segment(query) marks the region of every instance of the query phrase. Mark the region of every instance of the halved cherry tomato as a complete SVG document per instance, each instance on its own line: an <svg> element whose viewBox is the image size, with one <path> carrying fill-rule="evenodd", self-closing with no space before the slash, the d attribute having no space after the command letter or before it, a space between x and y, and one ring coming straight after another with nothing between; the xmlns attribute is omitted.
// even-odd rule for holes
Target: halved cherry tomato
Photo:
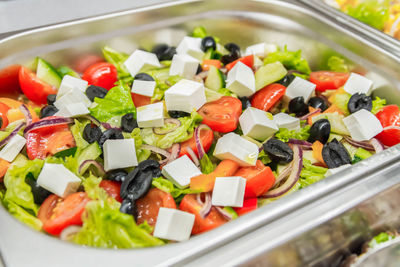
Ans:
<svg viewBox="0 0 400 267"><path fill-rule="evenodd" d="M26 97L30 100L38 104L46 104L47 100L47 96L51 94L56 94L57 92L51 85L46 83L38 78L32 71L27 68L22 66L19 71L19 83L22 90Z"/></svg>
<svg viewBox="0 0 400 267"><path fill-rule="evenodd" d="M9 97L14 97L16 98L21 92L21 88L20 90L18 75L19 75L19 71L21 67L20 65L12 65L0 70L0 95L4 97L4 96Z"/></svg>
<svg viewBox="0 0 400 267"><path fill-rule="evenodd" d="M25 117L19 107L22 105L22 102L9 98L0 97L0 103L2 103L8 106L10 108L7 112L7 118L9 123L11 123L18 120L24 119ZM35 122L39 120L39 119L36 113L32 107L28 104L27 106L29 110L32 117L32 121Z"/></svg>
<svg viewBox="0 0 400 267"><path fill-rule="evenodd" d="M58 235L67 227L73 225L82 225L82 221L81 217L87 203L90 200L85 192L78 192L70 195L63 199L53 194L48 197L43 203L40 208L38 212L38 218L42 221L43 225L43 229L50 234L54 235Z"/></svg>
<svg viewBox="0 0 400 267"><path fill-rule="evenodd" d="M239 217L240 216L241 216L252 211L257 209L258 201L259 200L256 197L252 198L244 199L243 204L243 206L239 208L237 207L232 208L235 210Z"/></svg>
<svg viewBox="0 0 400 267"><path fill-rule="evenodd" d="M196 195L192 194L187 194L189 195L185 195L180 204L179 209L186 212L191 213L195 215L195 220L194 225L192 229L192 234L199 234L213 229L227 222L227 220L217 211L215 207L212 207L210 213L204 218L200 215L199 211L201 210L202 206L196 199Z"/></svg>
<svg viewBox="0 0 400 267"><path fill-rule="evenodd" d="M210 129L202 129L200 132L200 139L203 147L206 153L207 153L211 146L213 141L214 135L212 130ZM198 151L196 145L195 138L194 136L188 140L181 143L181 148L179 156L188 155L186 156L190 157L187 151L187 147L190 147L198 157Z"/></svg>
<svg viewBox="0 0 400 267"><path fill-rule="evenodd" d="M137 213L137 223L140 224L146 221L150 226L155 226L157 219L158 214L160 207L175 209L177 208L175 201L172 196L172 195L157 188L152 188L145 196L141 198L136 201Z"/></svg>
<svg viewBox="0 0 400 267"><path fill-rule="evenodd" d="M270 167L266 166L259 160L257 160L256 165L248 167L240 167L237 171L233 176L238 176L242 177L246 179L245 198L250 198L257 197L265 193L274 185L275 181L275 177Z"/></svg>
<svg viewBox="0 0 400 267"><path fill-rule="evenodd" d="M241 62L251 68L253 67L254 61L254 57L253 55L249 55L238 59L230 63L225 66L226 67L228 71L232 69L238 62Z"/></svg>
<svg viewBox="0 0 400 267"><path fill-rule="evenodd" d="M10 108L10 107L5 104L0 102L0 111L1 125L0 129L2 129L6 128L9 122L7 117L7 113Z"/></svg>
<svg viewBox="0 0 400 267"><path fill-rule="evenodd" d="M102 180L99 185L102 188L113 198L119 202L122 202L122 199L120 195L121 183L115 181L107 180Z"/></svg>
<svg viewBox="0 0 400 267"><path fill-rule="evenodd" d="M383 128L391 126L400 127L400 113L398 105L389 105L384 107L376 115L376 116L382 125ZM393 146L400 143L400 129L385 129L375 137L386 146Z"/></svg>
<svg viewBox="0 0 400 267"><path fill-rule="evenodd" d="M279 102L281 98L285 95L286 89L286 87L280 84L275 83L266 86L254 94L251 100L251 105L256 108L266 111L269 111L275 104Z"/></svg>
<svg viewBox="0 0 400 267"><path fill-rule="evenodd" d="M216 59L210 59L206 60L203 60L202 65L202 69L205 71L209 70L211 66L213 66L219 69L221 68L221 61Z"/></svg>
<svg viewBox="0 0 400 267"><path fill-rule="evenodd" d="M316 84L316 91L324 92L325 91L329 89L336 89L344 85L349 77L349 73L345 73L329 71L315 71L317 72L312 72L309 79L312 83Z"/></svg>
<svg viewBox="0 0 400 267"><path fill-rule="evenodd" d="M146 96L134 93L131 93L132 99L134 103L135 107L139 107L151 104L151 97Z"/></svg>
<svg viewBox="0 0 400 267"><path fill-rule="evenodd" d="M203 123L209 126L212 130L224 133L230 132L236 129L238 124L239 117L242 111L242 104L240 100L234 97L224 96L219 99L205 104L200 108L198 112L203 118L202 124Z"/></svg>
<svg viewBox="0 0 400 267"><path fill-rule="evenodd" d="M102 87L107 89L108 90L112 88L117 80L118 80L116 67L113 64L105 62L101 62L90 66L91 67L87 68L83 74L82 79L88 81L89 84Z"/></svg>

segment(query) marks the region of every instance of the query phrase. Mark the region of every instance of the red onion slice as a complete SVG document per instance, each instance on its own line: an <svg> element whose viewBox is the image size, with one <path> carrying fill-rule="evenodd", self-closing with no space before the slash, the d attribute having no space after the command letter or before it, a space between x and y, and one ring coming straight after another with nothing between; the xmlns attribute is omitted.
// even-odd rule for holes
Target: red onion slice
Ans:
<svg viewBox="0 0 400 267"><path fill-rule="evenodd" d="M200 165L200 164L199 160L194 152L190 147L189 145L187 148L186 146L186 149L190 157L196 166L199 167Z"/></svg>
<svg viewBox="0 0 400 267"><path fill-rule="evenodd" d="M315 109L314 111L310 112L307 114L299 118L299 120L307 120L309 117L318 113L321 112L321 109L319 108Z"/></svg>
<svg viewBox="0 0 400 267"><path fill-rule="evenodd" d="M384 147L382 143L375 138L372 138L369 142L373 147L376 153L378 153L384 150Z"/></svg>
<svg viewBox="0 0 400 267"><path fill-rule="evenodd" d="M153 133L159 135L164 135L174 131L175 130L179 127L181 126L181 121L177 119L173 118L166 118L168 119L164 119L164 123L167 124L175 124L175 127L174 127L170 129L164 129L163 131L163 127L153 127Z"/></svg>
<svg viewBox="0 0 400 267"><path fill-rule="evenodd" d="M214 206L223 217L229 221L233 219L232 215L228 212L223 209L222 207Z"/></svg>
<svg viewBox="0 0 400 267"><path fill-rule="evenodd" d="M171 155L172 154L167 151L163 149L153 146L145 144L142 144L140 148L149 150L153 152L161 155L165 157L165 158L169 158Z"/></svg>
<svg viewBox="0 0 400 267"><path fill-rule="evenodd" d="M32 123L32 116L29 110L25 104L23 104L19 106L19 108L23 114L25 118L26 122L27 126L28 125Z"/></svg>
<svg viewBox="0 0 400 267"><path fill-rule="evenodd" d="M269 191L265 194L259 197L262 198L273 198L278 197L286 193L287 192L295 185L299 178L302 169L303 161L302 152L301 148L297 145L293 145L294 158L292 164L293 168L291 173L284 183L282 184L277 188L273 189Z"/></svg>
<svg viewBox="0 0 400 267"><path fill-rule="evenodd" d="M49 119L43 119L36 122L32 123L26 127L24 131L24 135L33 130L34 130L45 127L73 123L73 119L64 117L57 117L55 116Z"/></svg>
<svg viewBox="0 0 400 267"><path fill-rule="evenodd" d="M94 117L90 115L83 115L78 117L82 118L87 119L91 121L91 122L97 126L101 126L102 124L101 122ZM105 126L104 128L106 128Z"/></svg>
<svg viewBox="0 0 400 267"><path fill-rule="evenodd" d="M62 231L60 235L60 239L66 241L71 241L74 236L75 235L80 231L82 227L77 225L72 225L67 227L63 230Z"/></svg>
<svg viewBox="0 0 400 267"><path fill-rule="evenodd" d="M201 139L201 130L206 129L210 129L209 126L205 125L206 124L202 124L195 128L194 134L197 151L198 151L199 159L202 159L205 153L206 153L202 144Z"/></svg>
<svg viewBox="0 0 400 267"><path fill-rule="evenodd" d="M23 122L15 128L8 136L1 141L0 142L0 147L1 147L11 140L26 124L27 123Z"/></svg>
<svg viewBox="0 0 400 267"><path fill-rule="evenodd" d="M309 142L304 140L293 139L289 139L288 143L291 144L296 145L307 146L311 147L312 145L313 144Z"/></svg>
<svg viewBox="0 0 400 267"><path fill-rule="evenodd" d="M210 213L212 206L211 201L211 197L209 193L204 193L205 199L205 200L203 203L201 200L200 194L197 194L197 198L198 202L202 205L201 211L200 209L199 213L202 218L204 218ZM200 200L201 202L198 201Z"/></svg>
<svg viewBox="0 0 400 267"><path fill-rule="evenodd" d="M285 168L275 180L274 186L278 184L282 181L288 176L289 176L291 172L293 167L293 163L291 164Z"/></svg>
<svg viewBox="0 0 400 267"><path fill-rule="evenodd" d="M105 174L106 173L102 164L94 160L86 160L82 162L78 169L79 174L81 174L82 175L87 168L91 165L93 165L97 169L99 176L104 176Z"/></svg>
<svg viewBox="0 0 400 267"><path fill-rule="evenodd" d="M351 145L358 148L362 148L369 151L375 151L375 150L374 146L370 143L366 141L356 141L354 140L348 136L344 136L345 141L346 141Z"/></svg>
<svg viewBox="0 0 400 267"><path fill-rule="evenodd" d="M174 144L173 144L171 148L171 155L168 161L169 162L170 162L178 158L179 154L181 150L181 145L178 143Z"/></svg>
<svg viewBox="0 0 400 267"><path fill-rule="evenodd" d="M395 126L391 125L393 126L388 126L384 128L383 127L383 131L388 130L400 130L400 127L399 126Z"/></svg>

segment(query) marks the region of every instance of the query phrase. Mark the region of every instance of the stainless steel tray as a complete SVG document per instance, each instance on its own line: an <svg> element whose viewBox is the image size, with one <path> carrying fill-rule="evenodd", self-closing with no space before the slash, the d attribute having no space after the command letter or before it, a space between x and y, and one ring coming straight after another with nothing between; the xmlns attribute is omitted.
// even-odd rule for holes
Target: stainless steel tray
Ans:
<svg viewBox="0 0 400 267"><path fill-rule="evenodd" d="M369 71L368 76L375 81L376 87L374 94L385 97L395 103L400 103L400 68L399 59L389 51L334 23L329 19L316 12L305 9L301 4L293 1L276 1L270 0L258 1L222 0L220 1L180 1L83 20L38 29L11 36L0 41L0 68L16 62L23 63L35 56L41 55L55 64L72 60L87 52L99 52L102 46L106 44L123 51L132 52L137 46L150 47L153 43L162 41L176 44L185 33L181 30L189 30L198 25L202 25L223 40L238 42L242 47L261 41L273 42L281 45L288 44L288 49L302 49L312 68L317 69L325 59L322 55L336 51ZM118 262L141 266L184 264L261 227L275 229L273 222L315 201L352 183L364 180L379 169L387 167L399 161L400 157L399 148L395 147L358 164L342 173L328 178L312 186L308 189L300 191L207 233L193 238L187 242L169 245L162 247L133 250L107 250L81 247L70 244L31 230L21 224L0 207L0 250L7 266L109 266Z"/></svg>

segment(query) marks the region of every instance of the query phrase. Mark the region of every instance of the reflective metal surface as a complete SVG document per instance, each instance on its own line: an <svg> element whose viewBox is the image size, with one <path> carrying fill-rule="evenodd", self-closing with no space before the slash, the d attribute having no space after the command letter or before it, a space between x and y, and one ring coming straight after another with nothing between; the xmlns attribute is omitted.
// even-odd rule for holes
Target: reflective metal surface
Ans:
<svg viewBox="0 0 400 267"><path fill-rule="evenodd" d="M375 95L383 96L393 103L400 103L400 68L399 59L390 52L337 24L317 12L307 10L296 2L267 0L259 1L223 0L219 1L181 1L74 22L43 28L9 37L0 41L0 68L12 63L24 63L36 56L42 56L54 64L67 63L73 64L76 59L88 52L100 53L101 46L107 45L129 53L138 47L150 48L154 43L165 42L176 45L184 34L197 25L205 26L210 34L218 36L221 40L237 42L243 47L262 41L275 43L281 46L287 44L289 49L301 49L313 69L322 68L328 57L334 53L340 53L351 60L375 82ZM318 203L334 210L341 198L334 198L320 202L320 198L339 191L354 183L364 184L377 170L391 166L400 160L399 148L395 147L383 152L317 184L293 194L209 232L182 243L172 244L162 247L131 250L110 250L80 247L59 240L31 230L10 216L4 208L0 206L0 250L7 266L110 266L118 262L141 266L166 265L178 265L187 264L212 251L217 251L217 248L257 230L275 233L274 239L262 240L270 249L283 242L282 236L289 240L303 229L309 229L324 220L322 211L306 216L297 212L307 205ZM400 181L400 177L392 176L384 185L388 183L395 184ZM360 198L368 197L368 191L362 190L358 192ZM245 260L241 255L246 255L239 250L235 257ZM357 206L358 201L349 203Z"/></svg>

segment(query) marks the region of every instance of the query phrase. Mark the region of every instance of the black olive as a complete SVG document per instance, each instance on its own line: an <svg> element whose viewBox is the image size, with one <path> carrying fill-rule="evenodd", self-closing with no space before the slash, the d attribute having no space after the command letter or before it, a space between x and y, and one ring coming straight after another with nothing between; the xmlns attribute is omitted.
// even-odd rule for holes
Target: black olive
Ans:
<svg viewBox="0 0 400 267"><path fill-rule="evenodd" d="M319 108L323 111L325 111L328 107L324 99L323 99L319 97L313 97L308 101L308 105L317 109L318 108Z"/></svg>
<svg viewBox="0 0 400 267"><path fill-rule="evenodd" d="M134 78L135 80L150 81L154 81L154 78L153 77L146 73L139 73L137 74L136 74Z"/></svg>
<svg viewBox="0 0 400 267"><path fill-rule="evenodd" d="M121 169L115 169L117 170L113 170L106 173L106 179L114 181L120 182L122 183L125 179L128 173L125 170Z"/></svg>
<svg viewBox="0 0 400 267"><path fill-rule="evenodd" d="M237 44L233 43L229 43L224 46L230 53L230 55L235 56L237 57L235 58L239 58L240 56L240 48Z"/></svg>
<svg viewBox="0 0 400 267"><path fill-rule="evenodd" d="M286 76L277 82L278 83L279 83L286 87L294 80L296 76L292 74L287 74Z"/></svg>
<svg viewBox="0 0 400 267"><path fill-rule="evenodd" d="M42 118L52 116L57 112L58 112L58 109L54 106L50 105L46 105L48 106L44 106L40 111L40 113L39 117Z"/></svg>
<svg viewBox="0 0 400 267"><path fill-rule="evenodd" d="M1 116L0 118L0 128L2 128L3 124L3 120Z"/></svg>
<svg viewBox="0 0 400 267"><path fill-rule="evenodd" d="M168 60L172 60L173 57L176 53L176 48L174 47L169 46L166 44L158 44L160 45L156 45L152 50L152 53L156 54L156 55L160 62L161 61Z"/></svg>
<svg viewBox="0 0 400 267"><path fill-rule="evenodd" d="M221 58L221 62L225 65L226 65L238 59L239 57L229 54L227 55L223 55Z"/></svg>
<svg viewBox="0 0 400 267"><path fill-rule="evenodd" d="M88 123L85 127L82 135L84 139L85 140L89 143L99 142L101 135L102 137L102 132L100 128L98 126Z"/></svg>
<svg viewBox="0 0 400 267"><path fill-rule="evenodd" d="M47 96L47 104L49 105L53 105L56 100L56 94L51 94Z"/></svg>
<svg viewBox="0 0 400 267"><path fill-rule="evenodd" d="M208 49L212 49L215 50L216 48L216 43L213 37L209 36L205 37L204 37L201 42L201 48L205 53Z"/></svg>
<svg viewBox="0 0 400 267"><path fill-rule="evenodd" d="M324 161L329 168L336 168L346 164L350 164L351 163L351 159L349 154L345 147L344 148L343 144L339 142L335 139L334 139L326 144L325 144L322 150L322 156Z"/></svg>
<svg viewBox="0 0 400 267"><path fill-rule="evenodd" d="M109 139L115 140L118 139L124 139L122 132L122 131L116 128L112 128L103 132L98 142L100 146L103 146L104 142Z"/></svg>
<svg viewBox="0 0 400 267"><path fill-rule="evenodd" d="M328 141L330 135L331 127L329 120L325 119L321 119L314 122L309 131L309 136L308 141L311 142L319 141L324 144Z"/></svg>
<svg viewBox="0 0 400 267"><path fill-rule="evenodd" d="M134 114L132 113L128 113L123 116L122 115L121 122L121 129L125 132L129 132L129 133L133 131L133 129L137 128L138 126L136 119L134 118Z"/></svg>
<svg viewBox="0 0 400 267"><path fill-rule="evenodd" d="M249 107L251 107L251 103L249 98L247 97L239 97L240 102L241 100L242 105L242 109L244 110L248 108Z"/></svg>
<svg viewBox="0 0 400 267"><path fill-rule="evenodd" d="M169 116L172 118L177 118L190 116L190 113L189 113L182 111L175 110L172 110L168 111Z"/></svg>
<svg viewBox="0 0 400 267"><path fill-rule="evenodd" d="M86 96L91 100L89 101L94 101L94 99L95 97L100 98L104 98L108 92L108 90L102 87L98 86L90 85L86 90Z"/></svg>
<svg viewBox="0 0 400 267"><path fill-rule="evenodd" d="M160 165L157 161L153 160L146 160L141 162L140 162L138 166L126 176L121 186L120 194L123 199L127 199L134 200L138 199L146 194L150 190L153 178L153 177L157 177L161 175Z"/></svg>
<svg viewBox="0 0 400 267"><path fill-rule="evenodd" d="M197 70L196 69L196 74L198 74L202 72L203 70L200 64L199 63Z"/></svg>
<svg viewBox="0 0 400 267"><path fill-rule="evenodd" d="M275 162L288 163L292 161L293 159L293 151L288 144L285 143L278 139L270 139L265 143L263 144L263 148L266 153L267 153L271 160Z"/></svg>
<svg viewBox="0 0 400 267"><path fill-rule="evenodd" d="M51 192L50 192L39 185L38 185L36 181L31 174L28 174L25 179L25 182L31 187L31 191L34 199L34 202L39 205L43 203L48 196L51 195Z"/></svg>
<svg viewBox="0 0 400 267"><path fill-rule="evenodd" d="M308 105L304 102L304 98L301 96L297 97L296 97L290 100L288 108L289 108L289 113L293 113L298 117L302 116L308 113Z"/></svg>
<svg viewBox="0 0 400 267"><path fill-rule="evenodd" d="M121 204L120 208L120 212L127 214L133 215L136 220L137 217L137 210L135 202L135 200L125 199L124 199Z"/></svg>
<svg viewBox="0 0 400 267"><path fill-rule="evenodd" d="M347 106L350 113L354 113L362 109L367 109L365 110L371 111L372 109L372 99L371 97L364 94L361 94L357 93L353 95L350 98Z"/></svg>

